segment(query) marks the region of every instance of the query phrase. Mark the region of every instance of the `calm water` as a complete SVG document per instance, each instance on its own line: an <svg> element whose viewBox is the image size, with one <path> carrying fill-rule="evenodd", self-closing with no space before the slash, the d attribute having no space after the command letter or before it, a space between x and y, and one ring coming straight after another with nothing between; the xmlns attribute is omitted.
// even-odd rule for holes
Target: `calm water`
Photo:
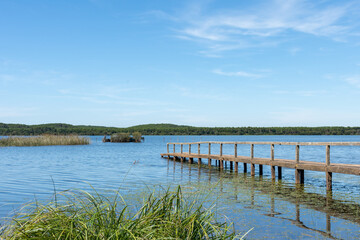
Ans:
<svg viewBox="0 0 360 240"><path fill-rule="evenodd" d="M306 171L305 176L305 187L299 189L294 187L294 169L283 169L283 181L273 183L270 178L270 168L264 165L264 177L253 177L242 173L242 164L239 164L239 175L227 170L220 172L214 168L210 169L206 167L198 168L197 164L179 163L160 158L160 153L166 152L166 142L226 141L360 141L360 136L145 136L145 143L101 143L102 136L91 137L92 143L86 146L9 147L0 149L0 217L9 216L13 210L26 203L35 199L46 200L50 199L54 191L54 184L57 191L72 189L89 189L90 185L99 190L119 190L125 195L130 195L158 185L173 186L180 184L186 189L201 189L211 194L212 199L216 204L220 219L223 213L235 222L236 231L243 232L255 228L248 234L248 239L268 238L279 239L285 238L302 239L360 239L360 177L351 175L333 174L333 187L334 193L332 199L326 198L324 173ZM331 147L331 162L360 164L360 147ZM325 162L325 146L308 146L300 148L300 160ZM295 159L294 146L275 146L275 157ZM269 146L255 146L255 157L270 157ZM249 155L250 147L239 145L238 155ZM224 154L233 154L233 146L224 144ZM212 145L212 153L219 152L218 146ZM204 145L201 152L206 153L207 149Z"/></svg>

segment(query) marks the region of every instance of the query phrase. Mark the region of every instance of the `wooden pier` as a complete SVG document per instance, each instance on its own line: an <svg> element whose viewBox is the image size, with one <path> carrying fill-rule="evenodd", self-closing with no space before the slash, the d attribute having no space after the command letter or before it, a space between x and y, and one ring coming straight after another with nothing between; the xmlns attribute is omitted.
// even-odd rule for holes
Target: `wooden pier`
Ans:
<svg viewBox="0 0 360 240"><path fill-rule="evenodd" d="M194 158L198 158L198 164L202 165L202 159L208 159L208 164L210 168L212 165L212 160L215 160L215 166L218 166L220 170L224 169L224 164L226 165L228 161L231 169L238 173L238 167L239 163L243 163L243 171L247 173L247 164L250 164L250 172L253 177L255 174L255 165L258 165L259 175L263 175L263 165L267 165L270 166L272 179L276 179L276 167L277 169L277 178L282 179L282 167L295 169L295 184L304 184L304 171L307 170L325 172L327 190L332 191L332 173L340 173L345 174L360 175L360 164L348 164L330 163L330 146L360 146L360 142L193 142L189 143L167 143L167 153L162 153L161 156L164 157L182 161L188 160L190 164L193 163ZM317 162L300 160L300 146L324 146L325 154L324 162ZM295 156L295 160L285 159L279 159L275 158L275 145L293 145L295 148L294 154ZM270 145L270 158L265 158L255 157L254 152L254 145ZM250 145L250 156L238 156L238 145ZM228 144L235 146L233 155L223 155L223 145ZM212 154L211 151L213 145L220 145L219 154ZM208 154L201 154L200 149L203 144L208 148ZM193 153L191 149L193 145L197 146L197 152ZM176 145L180 145L180 152L176 152ZM188 150L186 153L183 146L187 146ZM170 146L173 146L172 152L170 152Z"/></svg>

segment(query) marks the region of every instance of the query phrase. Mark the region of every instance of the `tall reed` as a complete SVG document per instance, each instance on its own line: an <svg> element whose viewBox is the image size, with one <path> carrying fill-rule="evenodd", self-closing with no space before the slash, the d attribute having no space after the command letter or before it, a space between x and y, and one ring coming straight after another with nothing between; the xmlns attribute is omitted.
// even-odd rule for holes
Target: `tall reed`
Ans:
<svg viewBox="0 0 360 240"><path fill-rule="evenodd" d="M0 141L0 146L6 147L9 146L35 146L58 145L86 145L90 144L90 139L87 137L82 137L74 135L40 135L42 136L26 137L9 137L1 138Z"/></svg>
<svg viewBox="0 0 360 240"><path fill-rule="evenodd" d="M57 201L43 205L36 203L29 205L7 222L0 231L0 238L9 239L241 239L242 237L236 235L232 225L226 222L222 223L216 221L214 215L213 208L206 208L200 203L190 200L183 195L180 187L175 191L168 190L160 195L150 194L138 208L126 204L118 192L114 197L108 197L83 191L79 192L67 192L62 194L65 198L63 202Z"/></svg>

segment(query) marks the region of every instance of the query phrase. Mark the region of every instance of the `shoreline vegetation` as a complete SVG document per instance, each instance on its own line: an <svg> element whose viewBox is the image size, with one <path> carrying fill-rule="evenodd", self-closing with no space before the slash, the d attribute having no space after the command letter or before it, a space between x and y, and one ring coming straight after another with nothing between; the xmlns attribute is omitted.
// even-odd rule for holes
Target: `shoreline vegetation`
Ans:
<svg viewBox="0 0 360 240"><path fill-rule="evenodd" d="M108 239L243 239L246 234L242 236L236 235L233 223L219 222L215 217L214 206L205 209L202 203L183 195L180 185L175 191L166 190L156 194L153 192L137 205L128 205L118 192L114 196L106 197L97 193L93 194L83 191L75 192L71 191L55 194L55 201L45 204L37 202L26 205L0 228L0 239Z"/></svg>
<svg viewBox="0 0 360 240"><path fill-rule="evenodd" d="M90 144L90 138L86 137L82 137L74 135L70 135L66 136L62 135L40 135L42 136L22 137L19 136L15 137L11 137L1 138L0 141L0 147L19 146L19 147L24 146L39 146L62 145L86 145Z"/></svg>
<svg viewBox="0 0 360 240"><path fill-rule="evenodd" d="M360 127L347 127L335 126L313 127L198 127L169 124L153 124L139 125L126 128L122 128L98 126L72 125L69 124L57 123L34 125L14 124L10 124L0 123L0 136L12 136L16 135L21 136L32 136L44 134L65 135L73 134L82 135L110 135L121 132L129 133L140 132L144 135L360 135Z"/></svg>

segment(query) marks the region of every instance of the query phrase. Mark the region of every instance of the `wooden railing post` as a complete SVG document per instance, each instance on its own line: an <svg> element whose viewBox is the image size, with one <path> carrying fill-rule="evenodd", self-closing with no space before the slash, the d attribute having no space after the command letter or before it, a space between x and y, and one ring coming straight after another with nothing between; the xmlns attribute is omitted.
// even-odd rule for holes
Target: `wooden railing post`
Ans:
<svg viewBox="0 0 360 240"><path fill-rule="evenodd" d="M181 153L183 153L183 144L181 144Z"/></svg>
<svg viewBox="0 0 360 240"><path fill-rule="evenodd" d="M169 153L169 144L167 144L167 153Z"/></svg>
<svg viewBox="0 0 360 240"><path fill-rule="evenodd" d="M191 144L189 142L189 151L188 151L190 155L191 153Z"/></svg>
<svg viewBox="0 0 360 240"><path fill-rule="evenodd" d="M328 168L330 165L330 145L326 145L326 179L327 191L332 191L332 172L330 172L329 173Z"/></svg>
<svg viewBox="0 0 360 240"><path fill-rule="evenodd" d="M223 152L223 143L220 143L220 156L224 155L222 154Z"/></svg>
<svg viewBox="0 0 360 240"><path fill-rule="evenodd" d="M250 152L251 164L251 176L255 176L255 164L253 163L254 153L254 144L251 144Z"/></svg>
<svg viewBox="0 0 360 240"><path fill-rule="evenodd" d="M275 179L275 166L273 165L271 165L271 173L272 179ZM271 161L274 161L274 144L271 144Z"/></svg>
<svg viewBox="0 0 360 240"><path fill-rule="evenodd" d="M237 158L237 145L235 142L234 147L234 157ZM236 159L234 159L235 161L235 172L238 172L238 161L237 163Z"/></svg>
<svg viewBox="0 0 360 240"><path fill-rule="evenodd" d="M173 144L173 151L175 154L175 144Z"/></svg>

